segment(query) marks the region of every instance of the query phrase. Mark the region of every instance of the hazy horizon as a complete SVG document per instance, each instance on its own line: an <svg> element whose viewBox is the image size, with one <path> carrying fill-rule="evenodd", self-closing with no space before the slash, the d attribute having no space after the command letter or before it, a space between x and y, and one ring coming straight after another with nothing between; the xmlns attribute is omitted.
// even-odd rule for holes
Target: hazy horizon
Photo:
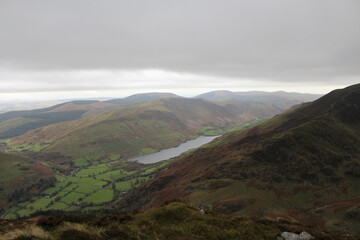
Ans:
<svg viewBox="0 0 360 240"><path fill-rule="evenodd" d="M132 94L126 95L111 96L111 95L107 96L103 96L73 97L63 98L59 97L49 98L37 98L32 94L40 94L38 93L30 93L32 97L31 99L24 96L24 98L12 99L4 99L0 97L0 102L6 103L17 102L52 102L61 101L61 102L81 100L96 100L103 101L115 99L119 99L128 97L139 94L158 93L171 93L176 95L180 97L189 98L197 97L199 95L206 93L217 91L221 91L242 92L261 92L274 93L278 92L295 93L306 94L323 95L327 94L317 93L296 92L294 91L285 91L281 90L275 91L263 91L259 90L239 91L233 91L226 89L221 89L217 90L213 90L205 92L200 92L197 94L188 95L184 95L178 94L174 92L156 91L142 92L136 92ZM331 90L335 90L337 89L333 89ZM47 92L44 94L48 94Z"/></svg>

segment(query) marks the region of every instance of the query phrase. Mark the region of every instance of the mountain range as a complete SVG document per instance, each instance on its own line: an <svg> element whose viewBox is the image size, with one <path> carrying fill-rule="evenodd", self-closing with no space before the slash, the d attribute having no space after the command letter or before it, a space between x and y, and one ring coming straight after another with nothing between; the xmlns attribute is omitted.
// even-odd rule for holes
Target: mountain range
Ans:
<svg viewBox="0 0 360 240"><path fill-rule="evenodd" d="M226 222L221 237L227 231L232 239L246 239L238 236L237 224L248 227L254 239L273 239L284 229L307 229L320 239L341 239L323 232L359 235L358 229L360 218L360 147L360 84L337 90L310 102L320 96L281 92L271 93L256 92L236 93L225 91L212 92L189 99L166 93L138 94L127 98L104 101L72 101L44 109L10 112L0 115L1 150L9 152L0 154L1 169L0 200L4 207L2 214L10 218L36 215L38 211L48 215L56 211L91 211L96 215L102 212L130 213L147 210L124 221L129 233L139 234L138 228L132 228L141 223L148 235L155 236L176 228L171 222L177 221L177 232L185 235L189 233L201 237L193 229L201 220L206 226L206 234L213 237L215 228L221 221ZM148 166L125 161L131 157L150 153L174 146L203 134L222 135L211 142L193 151L189 151L170 161ZM87 222L85 227L77 231L90 233L91 223ZM104 229L114 226L112 221L104 220ZM259 234L258 228L267 228L268 232ZM62 234L63 228L57 227L51 229ZM185 227L179 223L185 219L190 221ZM200 209L207 211L204 217Z"/></svg>
<svg viewBox="0 0 360 240"><path fill-rule="evenodd" d="M100 160L104 161L109 157L114 160L119 158L123 160L136 156L158 151L162 149L176 146L185 141L206 133L200 129L211 129L210 134L220 134L228 129L243 123L272 116L281 112L277 107L264 103L246 103L235 101L220 104L199 99L189 99L188 98L166 98L150 100L133 104L113 104L103 101L73 101L56 105L52 107L27 111L19 111L0 114L0 126L3 136L18 136L3 140L1 148L5 151L15 152L19 159L36 162L38 166L34 169L47 169L43 182L52 176L57 176L59 171L67 174L77 168L83 168L96 163ZM11 196L16 189L10 187L13 183L13 178L6 177L9 169L12 165L6 159L14 159L5 154L1 161L4 165L0 172L0 176L5 187L0 191L0 198L4 203L4 207L17 202ZM26 163L18 166L23 170L12 175L19 179L33 177L27 182L31 185L41 176L34 175L33 169ZM19 195L28 196L27 190L35 193L40 191L33 190L25 184L18 187L22 189ZM152 98L155 94L150 94Z"/></svg>
<svg viewBox="0 0 360 240"><path fill-rule="evenodd" d="M343 231L357 234L359 223L360 183L360 147L360 85L355 85L341 90L336 90L311 103L306 103L259 124L242 131L231 132L216 139L208 145L180 158L167 169L159 173L155 178L129 194L120 206L126 210L155 207L177 198L183 198L195 205L205 205L217 212L229 214L276 219L284 219L318 227L330 231Z"/></svg>
<svg viewBox="0 0 360 240"><path fill-rule="evenodd" d="M246 102L264 102L272 104L284 110L286 110L294 105L301 103L308 102L315 100L322 96L318 94L304 94L300 93L279 91L277 92L249 91L251 92L234 92L226 90L217 90L219 91L213 91L199 95L193 98L199 98L208 100L218 102L235 99Z"/></svg>
<svg viewBox="0 0 360 240"><path fill-rule="evenodd" d="M64 156L64 159L84 157L88 159L94 158L94 160L100 156L113 153L119 153L125 158L141 155L142 149L147 148L158 150L175 146L196 135L200 128L208 126L217 130L224 130L242 123L258 118L270 117L282 111L272 105L261 103L244 104L228 103L219 104L199 99L173 98L165 98L143 102L129 106L125 109L112 111L71 121L62 122L31 130L22 135L9 139L6 144L14 150L35 150L44 153L58 153ZM66 104L51 110L53 111L69 104Z"/></svg>
<svg viewBox="0 0 360 240"><path fill-rule="evenodd" d="M77 100L61 103L50 107L31 110L12 111L0 114L0 139L9 138L23 134L28 131L34 129L56 123L68 121L82 118L116 110L120 110L137 103L140 103L145 101L166 98L183 98L171 93L158 93L144 93L132 95L128 97L119 99L114 99L105 101L93 100ZM279 98L277 93L272 93L258 92L267 96L268 99L260 98L256 96L250 96L245 99L239 101L250 102L261 102L269 104L277 103L274 105L284 111L284 106L290 107L293 104L298 104L304 101L309 101L318 97L318 95L314 95L293 93L284 93L288 98ZM199 95L196 99L201 98L212 101L240 100L239 99L236 94L229 91L229 97L219 99L210 97L215 93ZM277 99L273 101L269 101L269 99Z"/></svg>

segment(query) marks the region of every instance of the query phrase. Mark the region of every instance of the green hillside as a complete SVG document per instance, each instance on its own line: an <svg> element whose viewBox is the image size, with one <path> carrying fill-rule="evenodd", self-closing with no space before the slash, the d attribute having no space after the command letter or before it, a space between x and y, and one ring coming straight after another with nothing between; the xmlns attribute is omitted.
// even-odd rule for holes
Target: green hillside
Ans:
<svg viewBox="0 0 360 240"><path fill-rule="evenodd" d="M198 100L178 98L168 98L149 101L130 106L124 109L105 113L80 119L50 125L30 131L20 136L4 141L5 148L10 151L16 151L32 158L44 161L54 170L56 179L52 188L44 188L40 195L34 196L26 201L21 201L6 213L5 218L12 219L24 217L43 211L89 211L102 208L108 204L120 200L124 193L144 182L149 180L158 170L165 166L161 163L149 166L125 162L129 157L151 153L166 148L175 146L200 134L205 135L213 135L220 134L234 127L244 127L257 122L279 112L275 106L263 104L238 105L234 102L220 105L202 100ZM66 104L54 110L59 111L65 110L70 106Z"/></svg>
<svg viewBox="0 0 360 240"><path fill-rule="evenodd" d="M135 104L151 100L171 98L183 98L171 93L155 93L145 93L135 94L125 98L108 100L109 101L87 100L76 100L55 105L50 107L32 110L12 111L0 114L0 139L12 138L26 133L27 131L57 123L79 119L85 117L93 116L104 113L123 109ZM263 104L267 108L272 104L278 107L280 111L305 101L309 101L315 99L318 95L279 92L273 93L261 92L235 93L228 91L216 91L203 94L196 97L218 102L225 101L232 101L236 100L238 104L246 104L250 105Z"/></svg>
<svg viewBox="0 0 360 240"><path fill-rule="evenodd" d="M10 139L7 143L11 150L39 152L43 154L59 153L65 160L83 158L88 161L96 160L102 156L113 153L119 153L125 158L143 154L143 149L148 148L158 150L175 146L199 133L199 129L205 126L209 126L213 129L220 132L244 122L251 121L260 117L268 117L281 112L272 105L259 104L244 108L231 105L220 105L206 101L178 98L165 99L148 101L131 106L125 109L106 113L71 121L51 125L30 131L18 137Z"/></svg>
<svg viewBox="0 0 360 240"><path fill-rule="evenodd" d="M156 178L135 191L126 198L120 206L129 211L141 206L158 206L169 200L180 197L186 199L194 204L207 204L215 211L229 214L264 217L275 219L279 217L333 231L356 233L359 219L360 189L360 150L359 146L360 138L360 84L340 90L336 90L314 102L305 104L253 127L241 131L228 133L212 142L206 148L202 148L183 157L160 174Z"/></svg>
<svg viewBox="0 0 360 240"><path fill-rule="evenodd" d="M9 138L17 136L23 134L29 130L52 124L60 122L72 120L80 118L85 111L81 110L70 111L64 112L50 112L53 110L62 106L67 103L63 103L51 107L40 109L33 110L13 111L0 114L0 139Z"/></svg>
<svg viewBox="0 0 360 240"><path fill-rule="evenodd" d="M10 138L21 135L27 132L27 131L57 123L69 121L82 118L82 117L91 116L106 112L122 109L127 107L127 105L118 105L103 101L91 100L79 100L75 101L72 101L59 104L46 108L32 110L12 111L0 114L0 139Z"/></svg>
<svg viewBox="0 0 360 240"><path fill-rule="evenodd" d="M17 155L0 152L0 215L2 215L7 207L24 197L24 195L30 196L31 194L35 194L42 190L52 183L48 182L52 174L52 170L46 166L36 161Z"/></svg>

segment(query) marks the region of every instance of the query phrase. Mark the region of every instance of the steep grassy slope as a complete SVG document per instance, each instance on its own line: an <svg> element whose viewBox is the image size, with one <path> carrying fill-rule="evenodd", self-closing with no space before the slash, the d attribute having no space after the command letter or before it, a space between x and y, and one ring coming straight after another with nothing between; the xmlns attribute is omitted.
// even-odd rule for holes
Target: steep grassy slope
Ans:
<svg viewBox="0 0 360 240"><path fill-rule="evenodd" d="M162 240L174 239L191 240L195 239L204 240L216 240L220 239L233 240L252 240L275 239L284 231L299 233L305 231L309 233L317 239L322 240L356 240L352 237L338 234L328 234L311 227L285 221L270 221L265 219L257 220L246 218L231 217L207 212L203 214L197 209L187 204L180 202L174 202L165 206L134 215L113 215L94 218L72 215L43 217L29 221L0 221L0 240L7 240L19 239L38 240L116 240L120 239L135 240L155 239Z"/></svg>
<svg viewBox="0 0 360 240"><path fill-rule="evenodd" d="M122 207L130 209L136 206L158 206L171 199L183 197L195 204L204 204L219 212L252 216L282 217L330 230L357 233L360 219L360 161L360 84L340 90L336 90L314 102L305 104L298 108L287 112L246 130L227 134L210 143L207 148L202 148L180 159L150 182L137 190L124 201Z"/></svg>
<svg viewBox="0 0 360 240"><path fill-rule="evenodd" d="M202 100L176 98L166 99L154 100L138 104L119 111L114 111L77 120L51 125L30 131L23 135L10 140L9 144L13 149L34 150L33 146L45 153L60 153L71 158L84 157L89 159L112 153L121 153L125 158L141 154L143 148L162 149L174 146L184 141L197 133L198 129L204 126L212 126L219 129L233 126L240 123L252 120L256 117L266 117L279 113L278 109L271 105L259 104L247 109L228 104L224 106Z"/></svg>
<svg viewBox="0 0 360 240"><path fill-rule="evenodd" d="M233 100L234 99L246 102L261 102L273 104L276 106L285 110L289 109L291 106L305 102L312 101L318 99L322 95L312 94L306 94L285 92L281 91L277 92L264 92L258 91L242 92L220 91L215 91L211 92L205 93L194 98L201 99L206 99L212 101L218 102L222 101Z"/></svg>
<svg viewBox="0 0 360 240"><path fill-rule="evenodd" d="M45 179L49 178L52 174L52 170L46 166L35 161L17 155L0 152L0 215L2 215L2 211L6 208L12 203L18 200L22 197L25 192L38 192L41 187L45 186Z"/></svg>

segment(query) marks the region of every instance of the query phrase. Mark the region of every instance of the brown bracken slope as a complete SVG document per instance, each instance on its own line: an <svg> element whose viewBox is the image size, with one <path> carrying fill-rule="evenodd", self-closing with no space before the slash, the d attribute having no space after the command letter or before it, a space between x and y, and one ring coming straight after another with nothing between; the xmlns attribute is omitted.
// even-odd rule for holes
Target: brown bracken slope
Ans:
<svg viewBox="0 0 360 240"><path fill-rule="evenodd" d="M157 206L176 198L184 198L193 204L209 206L215 211L223 213L256 217L266 217L272 219L288 219L332 231L338 231L355 234L359 233L360 217L360 84L340 90L336 90L313 102L305 104L248 129L227 134L215 140L207 146L182 157L166 170L159 173L157 177L128 195L116 208L121 207L126 211Z"/></svg>

